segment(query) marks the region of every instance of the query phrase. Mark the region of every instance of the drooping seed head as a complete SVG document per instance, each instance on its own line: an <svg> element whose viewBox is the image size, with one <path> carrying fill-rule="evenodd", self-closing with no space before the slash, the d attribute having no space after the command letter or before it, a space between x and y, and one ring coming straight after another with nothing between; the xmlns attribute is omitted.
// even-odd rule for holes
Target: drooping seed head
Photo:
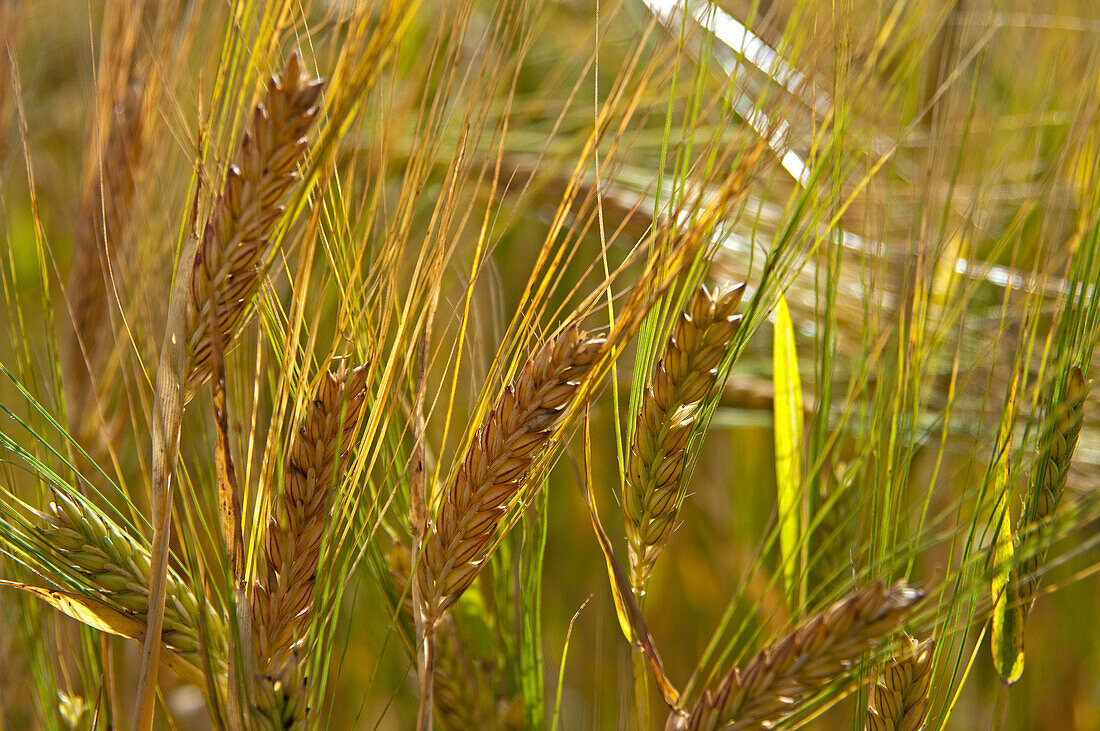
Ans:
<svg viewBox="0 0 1100 731"><path fill-rule="evenodd" d="M742 669L734 667L715 688L706 690L691 711L671 718L669 728L690 729L746 728L776 721L794 711L799 703L817 688L846 673L862 654L895 629L902 619L914 609L923 597L923 593L900 582L889 588L879 582L853 594L813 617L786 637L762 650Z"/></svg>

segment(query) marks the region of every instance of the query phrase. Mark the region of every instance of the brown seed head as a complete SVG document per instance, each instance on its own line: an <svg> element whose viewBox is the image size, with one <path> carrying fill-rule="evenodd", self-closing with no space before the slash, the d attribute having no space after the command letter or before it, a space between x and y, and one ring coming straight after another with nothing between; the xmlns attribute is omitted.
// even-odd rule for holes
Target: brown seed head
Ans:
<svg viewBox="0 0 1100 731"><path fill-rule="evenodd" d="M110 335L110 314L114 297L108 293L114 278L119 277L124 248L126 224L129 219L136 173L141 161L144 119L141 113L144 91L142 84L134 80L117 88L103 88L109 97L98 102L112 111L97 122L108 127L92 138L85 157L84 190L74 244L69 286L73 319L72 337L65 362L67 413L71 432L85 445L93 444L96 437L94 422L88 423L97 393L88 373L95 374L101 388L106 362L117 341Z"/></svg>
<svg viewBox="0 0 1100 731"><path fill-rule="evenodd" d="M702 401L710 391L717 377L717 366L726 352L728 343L740 325L741 317L735 313L744 292L744 284L712 297L703 286L697 291L675 325L652 376L638 416L630 448L623 499L633 585L637 590L643 586L658 555L673 532L676 516L683 497L682 478L686 460L686 446L700 411Z"/></svg>
<svg viewBox="0 0 1100 731"><path fill-rule="evenodd" d="M834 678L843 675L859 657L877 641L891 632L925 595L901 582L889 588L878 582L840 601L812 618L785 638L761 651L742 669L735 668L712 690L706 690L691 712L670 720L670 728L689 729L745 728L777 720L793 711L804 697Z"/></svg>
<svg viewBox="0 0 1100 731"><path fill-rule="evenodd" d="M323 375L306 414L297 428L286 459L283 491L273 509L265 535L266 572L264 581L255 587L253 597L253 624L258 671L262 674L277 674L292 663L294 649L304 637L308 623L322 540L329 521L333 492L342 480L353 433L361 420L365 398L366 366Z"/></svg>
<svg viewBox="0 0 1100 731"><path fill-rule="evenodd" d="M507 387L470 444L454 482L447 488L440 516L431 525L418 570L424 614L431 621L437 620L473 581L491 550L494 534L516 494L524 486L528 472L552 438L582 380L599 357L605 340L587 336L573 327L553 339L526 363L515 382Z"/></svg>
<svg viewBox="0 0 1100 731"><path fill-rule="evenodd" d="M283 212L281 201L296 179L295 168L307 146L306 134L316 117L322 82L307 75L297 54L293 52L288 58L279 79L269 79L265 100L255 108L251 122L242 140L237 162L230 166L215 209L204 228L192 271L187 327L190 349L186 399L209 377L213 344L209 330L213 314L222 347L227 347L259 285L263 259L271 233Z"/></svg>

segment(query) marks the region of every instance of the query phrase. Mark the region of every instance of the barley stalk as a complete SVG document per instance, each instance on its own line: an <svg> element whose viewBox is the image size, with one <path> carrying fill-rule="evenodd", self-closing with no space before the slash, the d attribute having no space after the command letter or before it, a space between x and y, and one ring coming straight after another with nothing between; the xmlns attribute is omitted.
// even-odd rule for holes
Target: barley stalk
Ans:
<svg viewBox="0 0 1100 731"><path fill-rule="evenodd" d="M690 713L673 714L668 725L669 729L710 730L722 727L741 728L774 721L791 712L801 700L833 679L844 674L863 653L892 631L923 597L923 593L900 582L888 588L880 581L845 598L812 618L783 639L762 650L743 669L735 668L712 690L705 691Z"/></svg>
<svg viewBox="0 0 1100 731"><path fill-rule="evenodd" d="M647 387L637 419L630 447L623 498L633 588L637 591L643 587L659 554L671 536L684 494L682 477L687 459L686 446L701 410L703 400L711 390L717 377L717 367L742 319L734 313L742 298L744 284L731 290L713 295L701 286L678 319Z"/></svg>
<svg viewBox="0 0 1100 731"><path fill-rule="evenodd" d="M924 728L929 706L928 694L932 675L932 662L935 644L933 638L920 643L916 638L908 637L902 647L883 669L873 690L865 727L866 731L919 731Z"/></svg>
<svg viewBox="0 0 1100 731"><path fill-rule="evenodd" d="M545 344L539 352L527 362L513 384L500 397L469 446L455 480L446 491L438 520L431 523L416 573L421 584L422 611L431 624L438 620L473 581L491 552L494 535L511 502L526 483L528 472L552 439L582 379L598 357L605 341L571 327Z"/></svg>
<svg viewBox="0 0 1100 731"><path fill-rule="evenodd" d="M258 673L269 682L261 683L260 706L269 720L280 722L304 717L304 693L295 692L302 683L295 650L306 637L322 542L330 517L333 493L342 481L353 434L361 418L365 401L367 366L323 374L307 412L297 428L286 459L284 485L265 532L266 571L264 580L255 586L251 605Z"/></svg>
<svg viewBox="0 0 1100 731"><path fill-rule="evenodd" d="M1089 385L1080 369L1075 367L1070 369L1064 397L1052 407L1045 422L1029 483L1028 493L1018 532L1024 542L1036 539L1052 518L1064 491L1069 469L1084 417L1084 406L1089 390ZM1020 567L1020 574L1023 578L1020 588L1020 597L1026 612L1030 607L1039 582L1035 573L1044 561L1045 551L1040 550L1027 557Z"/></svg>
<svg viewBox="0 0 1100 731"><path fill-rule="evenodd" d="M485 726L485 719L492 716L493 705L481 688L487 684L484 669L463 657L456 628L449 615L441 619L436 629L437 637L433 685L433 705L436 719L441 727L449 731L474 731ZM393 598L401 603L399 621L412 628L414 621L414 609L408 583L412 568L412 558L408 547L400 541L395 541L384 557L393 582Z"/></svg>
<svg viewBox="0 0 1100 731"><path fill-rule="evenodd" d="M40 532L46 544L62 558L72 570L84 577L98 594L99 599L144 621L147 608L150 567L150 552L124 530L78 497L56 492ZM201 669L199 634L199 606L195 595L184 580L173 570L169 569L167 580L166 606L162 637L163 643L177 651L196 667ZM219 662L224 662L225 628L218 614L208 605L203 605L204 621L213 640L209 647Z"/></svg>
<svg viewBox="0 0 1100 731"><path fill-rule="evenodd" d="M265 100L254 109L249 129L244 135L236 164L230 166L214 211L206 223L192 268L186 330L190 341L185 400L210 376L213 345L209 330L211 322L216 322L222 345L227 347L246 312L247 306L258 288L268 240L283 211L280 202L297 178L295 167L307 147L306 134L316 118L322 82L308 77L296 52L289 56L279 77L268 80Z"/></svg>

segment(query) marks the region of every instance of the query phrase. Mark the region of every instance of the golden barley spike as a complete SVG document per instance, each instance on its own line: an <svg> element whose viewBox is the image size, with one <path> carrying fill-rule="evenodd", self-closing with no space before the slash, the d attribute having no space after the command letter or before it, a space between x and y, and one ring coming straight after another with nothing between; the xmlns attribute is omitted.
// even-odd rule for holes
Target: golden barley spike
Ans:
<svg viewBox="0 0 1100 731"><path fill-rule="evenodd" d="M742 319L735 313L744 292L744 284L712 296L703 286L694 294L686 311L679 316L651 378L640 408L629 451L623 499L633 588L637 591L644 585L660 552L671 536L684 494L682 477L687 458L686 446L702 407L702 401L711 390L717 377L717 367Z"/></svg>
<svg viewBox="0 0 1100 731"><path fill-rule="evenodd" d="M367 366L323 375L304 418L298 425L286 458L284 486L272 511L265 534L266 567L263 581L255 585L252 602L252 622L257 671L261 677L257 702L263 717L277 726L287 719L299 720L305 716L305 697L297 648L304 641L311 617L311 610L322 541L328 526L334 492L342 482L353 435L364 411Z"/></svg>
<svg viewBox="0 0 1100 731"><path fill-rule="evenodd" d="M899 582L888 589L881 581L853 594L813 617L786 637L762 650L742 669L734 667L716 687L706 690L690 712L672 715L667 729L710 730L721 728L747 728L775 722L794 711L802 700L836 677L844 675L863 653L895 629L904 617L914 609L924 596L922 592Z"/></svg>
<svg viewBox="0 0 1100 731"><path fill-rule="evenodd" d="M305 136L315 119L323 82L308 77L296 52L290 55L278 79L269 79L265 100L255 108L248 131L244 135L236 163L229 168L216 207L203 229L192 272L186 331L190 341L185 398L189 398L210 375L212 347L208 324L216 321L223 347L229 345L258 287L268 240L283 212L281 201L297 179L295 168L309 144Z"/></svg>
<svg viewBox="0 0 1100 731"><path fill-rule="evenodd" d="M454 482L448 487L438 519L431 524L416 575L421 583L422 610L430 623L438 620L476 578L492 548L494 535L513 498L525 484L529 470L551 440L582 379L599 355L605 340L589 336L573 327L554 338L526 363L515 382L506 389L471 442Z"/></svg>

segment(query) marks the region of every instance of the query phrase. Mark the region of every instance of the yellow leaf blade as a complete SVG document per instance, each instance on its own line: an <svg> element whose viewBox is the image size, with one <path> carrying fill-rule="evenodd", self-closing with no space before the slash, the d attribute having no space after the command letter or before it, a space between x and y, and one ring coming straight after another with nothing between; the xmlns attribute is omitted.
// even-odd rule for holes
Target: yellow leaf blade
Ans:
<svg viewBox="0 0 1100 731"><path fill-rule="evenodd" d="M776 307L773 340L774 429L780 547L783 581L791 606L796 606L799 570L798 553L801 542L801 466L800 453L804 419L801 381L799 371L792 322L786 300L781 293Z"/></svg>
<svg viewBox="0 0 1100 731"><path fill-rule="evenodd" d="M8 586L34 596L70 617L96 630L128 639L141 641L145 633L145 623L139 619L116 609L101 601L88 597L12 581L0 580L0 586ZM162 662L168 667L189 682L204 688L203 674L195 667L172 650L161 656Z"/></svg>
<svg viewBox="0 0 1100 731"><path fill-rule="evenodd" d="M992 619L991 636L991 651L996 670L1007 685L1011 685L1021 678L1024 667L1023 635L1024 631L1023 613L1015 581L1013 537L1007 512L1001 521L994 553L995 570L991 585L992 597L995 603Z"/></svg>
<svg viewBox="0 0 1100 731"><path fill-rule="evenodd" d="M1011 516L1008 509L1009 499L1009 445L1011 434L1011 421L1006 417L1002 422L999 441L1001 447L994 469L994 487L1000 506L1004 506L998 525L996 542L993 548L994 572L991 583L991 590L994 607L991 630L991 652L995 667L1005 684L1010 686L1021 677L1024 666L1024 618L1015 577L1014 536L1010 526ZM1005 411L1006 415L1013 412L1018 381L1014 379Z"/></svg>

